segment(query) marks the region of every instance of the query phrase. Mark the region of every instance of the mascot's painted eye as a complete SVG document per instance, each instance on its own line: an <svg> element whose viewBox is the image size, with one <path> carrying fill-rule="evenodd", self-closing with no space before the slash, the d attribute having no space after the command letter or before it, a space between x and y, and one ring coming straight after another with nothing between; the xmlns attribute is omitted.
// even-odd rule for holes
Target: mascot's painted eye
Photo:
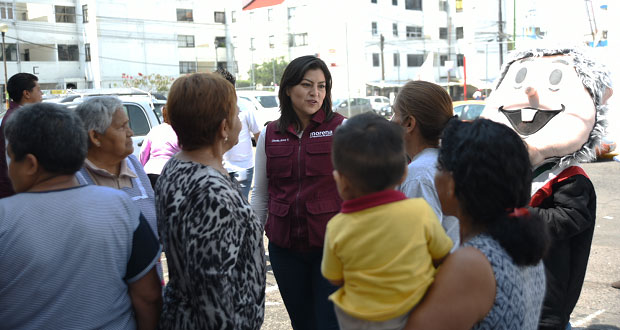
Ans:
<svg viewBox="0 0 620 330"><path fill-rule="evenodd" d="M523 67L517 73L515 78L515 82L518 84L520 84L524 81L527 74L527 68Z"/></svg>
<svg viewBox="0 0 620 330"><path fill-rule="evenodd" d="M550 88L550 90L555 91L557 91L559 88L555 87L555 86L559 84L561 82L562 78L562 72L560 69L556 69L552 71L549 76L549 83L554 86L555 88Z"/></svg>

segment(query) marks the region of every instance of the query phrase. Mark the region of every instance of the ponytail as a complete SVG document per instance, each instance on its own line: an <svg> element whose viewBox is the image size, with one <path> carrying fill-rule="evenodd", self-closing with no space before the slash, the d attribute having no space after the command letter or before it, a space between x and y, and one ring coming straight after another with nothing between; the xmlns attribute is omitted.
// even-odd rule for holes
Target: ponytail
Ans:
<svg viewBox="0 0 620 330"><path fill-rule="evenodd" d="M516 209L509 214L505 214L495 221L489 223L488 232L494 239L496 239L512 258L515 264L521 266L535 265L541 260L546 253L549 245L549 238L547 226L543 222L541 218L525 209Z"/></svg>

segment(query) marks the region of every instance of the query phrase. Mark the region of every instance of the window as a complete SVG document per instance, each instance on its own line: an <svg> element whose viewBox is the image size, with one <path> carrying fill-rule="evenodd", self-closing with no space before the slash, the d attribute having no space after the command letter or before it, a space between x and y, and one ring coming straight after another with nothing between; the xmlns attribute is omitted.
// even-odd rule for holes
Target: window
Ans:
<svg viewBox="0 0 620 330"><path fill-rule="evenodd" d="M439 10L441 11L448 12L448 5L447 0L439 0Z"/></svg>
<svg viewBox="0 0 620 330"><path fill-rule="evenodd" d="M439 38L442 39L448 39L448 31L447 27L440 27L439 30Z"/></svg>
<svg viewBox="0 0 620 330"><path fill-rule="evenodd" d="M194 73L196 72L196 62L186 61L180 61L179 64L180 72L181 74Z"/></svg>
<svg viewBox="0 0 620 330"><path fill-rule="evenodd" d="M267 17L268 21L272 21L273 19L273 9L269 8L267 11Z"/></svg>
<svg viewBox="0 0 620 330"><path fill-rule="evenodd" d="M76 22L75 17L75 7L65 6L55 6L55 16L56 22L61 23L74 23Z"/></svg>
<svg viewBox="0 0 620 330"><path fill-rule="evenodd" d="M462 54L457 54L457 66L461 67L464 66L464 55Z"/></svg>
<svg viewBox="0 0 620 330"><path fill-rule="evenodd" d="M372 3L376 4L377 2L377 0L371 0L371 4Z"/></svg>
<svg viewBox="0 0 620 330"><path fill-rule="evenodd" d="M232 23L235 23L236 21L236 11L231 11L231 19Z"/></svg>
<svg viewBox="0 0 620 330"><path fill-rule="evenodd" d="M440 55L440 66L444 67L446 63L447 60L448 62L448 55Z"/></svg>
<svg viewBox="0 0 620 330"><path fill-rule="evenodd" d="M215 38L215 47L218 48L220 47L225 48L226 46L226 37L218 36L216 37Z"/></svg>
<svg viewBox="0 0 620 330"><path fill-rule="evenodd" d="M379 55L378 53L373 53L372 56L373 67L378 67L380 66L380 62Z"/></svg>
<svg viewBox="0 0 620 330"><path fill-rule="evenodd" d="M146 135L150 130L149 122L146 115L144 111L141 107L134 105L123 105L127 114L129 118L129 126L133 132L135 136L139 136Z"/></svg>
<svg viewBox="0 0 620 330"><path fill-rule="evenodd" d="M218 11L214 12L214 22L217 23L225 23L225 12L216 12Z"/></svg>
<svg viewBox="0 0 620 330"><path fill-rule="evenodd" d="M398 25L397 23L393 23L393 36L398 37Z"/></svg>
<svg viewBox="0 0 620 330"><path fill-rule="evenodd" d="M83 23L87 23L89 22L88 11L88 5L82 5L82 9Z"/></svg>
<svg viewBox="0 0 620 330"><path fill-rule="evenodd" d="M194 36L192 35L178 35L177 39L178 41L178 47L181 48L193 48L195 47L195 43Z"/></svg>
<svg viewBox="0 0 620 330"><path fill-rule="evenodd" d="M8 61L16 61L17 59L17 49L16 44L12 43L5 43L5 52L7 60ZM0 60L2 60L2 53L0 49Z"/></svg>
<svg viewBox="0 0 620 330"><path fill-rule="evenodd" d="M13 4L8 2L0 2L0 18L3 19L13 19Z"/></svg>
<svg viewBox="0 0 620 330"><path fill-rule="evenodd" d="M398 0L392 0L392 5L397 6L398 6Z"/></svg>
<svg viewBox="0 0 620 330"><path fill-rule="evenodd" d="M77 45L69 45L59 44L57 48L58 48L58 60L61 61L78 61L79 59L79 50Z"/></svg>
<svg viewBox="0 0 620 330"><path fill-rule="evenodd" d="M407 54L407 66L410 67L419 67L423 64L424 60L424 55L422 54Z"/></svg>
<svg viewBox="0 0 620 330"><path fill-rule="evenodd" d="M405 0L405 9L412 10L422 10L422 0Z"/></svg>
<svg viewBox="0 0 620 330"><path fill-rule="evenodd" d="M24 49L24 53L22 58L24 62L25 61L30 61L30 49Z"/></svg>
<svg viewBox="0 0 620 330"><path fill-rule="evenodd" d="M275 48L275 37L274 35L270 35L269 38L269 48Z"/></svg>
<svg viewBox="0 0 620 330"><path fill-rule="evenodd" d="M455 0L455 6L456 12L462 12L463 10L462 0Z"/></svg>
<svg viewBox="0 0 620 330"><path fill-rule="evenodd" d="M302 33L300 34L293 34L289 35L289 46L292 47L301 46L305 46L309 43L307 41L308 37L307 33Z"/></svg>
<svg viewBox="0 0 620 330"><path fill-rule="evenodd" d="M398 53L394 53L393 56L394 67L400 67L400 54Z"/></svg>
<svg viewBox="0 0 620 330"><path fill-rule="evenodd" d="M406 34L407 38L421 38L422 36L422 27L418 26L407 26L406 29Z"/></svg>
<svg viewBox="0 0 620 330"><path fill-rule="evenodd" d="M289 20L293 18L294 16L295 18L295 12L296 8L294 7L289 7L288 10L288 18Z"/></svg>
<svg viewBox="0 0 620 330"><path fill-rule="evenodd" d="M456 27L456 38L459 39L463 39L464 35L463 27Z"/></svg>
<svg viewBox="0 0 620 330"><path fill-rule="evenodd" d="M193 10L191 9L180 9L178 8L176 9L177 13L177 21L193 22Z"/></svg>
<svg viewBox="0 0 620 330"><path fill-rule="evenodd" d="M377 24L376 22L372 22L371 25L371 29L373 37L374 36L376 36L378 32L377 29Z"/></svg>
<svg viewBox="0 0 620 330"><path fill-rule="evenodd" d="M91 60L91 54L90 45L91 44L87 43L85 45L85 60L86 62L90 62Z"/></svg>

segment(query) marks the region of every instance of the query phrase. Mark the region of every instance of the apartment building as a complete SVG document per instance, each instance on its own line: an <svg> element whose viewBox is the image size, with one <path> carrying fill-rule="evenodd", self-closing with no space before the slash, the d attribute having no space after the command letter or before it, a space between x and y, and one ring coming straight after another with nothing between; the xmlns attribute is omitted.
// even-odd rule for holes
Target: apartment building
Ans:
<svg viewBox="0 0 620 330"><path fill-rule="evenodd" d="M225 28L225 3L217 1L183 0L152 0L148 2L135 0L26 0L26 1L0 1L0 24L6 24L8 28L5 39L8 77L18 72L28 72L38 75L42 89L86 88L107 88L121 85L123 75L130 77L155 73L176 78L179 74L216 69L217 64L226 66Z"/></svg>
<svg viewBox="0 0 620 330"><path fill-rule="evenodd" d="M327 63L333 76L333 93L338 96L343 95L355 96L373 94L391 87L395 90L409 80L421 77L439 82L456 81L463 78L463 59L466 48L462 0L288 0L284 1L270 0L244 1L245 8L235 8L235 18L231 24L232 43L239 76L251 79L251 64L263 63L281 57L290 60L302 55L317 55ZM434 61L423 66L428 57Z"/></svg>

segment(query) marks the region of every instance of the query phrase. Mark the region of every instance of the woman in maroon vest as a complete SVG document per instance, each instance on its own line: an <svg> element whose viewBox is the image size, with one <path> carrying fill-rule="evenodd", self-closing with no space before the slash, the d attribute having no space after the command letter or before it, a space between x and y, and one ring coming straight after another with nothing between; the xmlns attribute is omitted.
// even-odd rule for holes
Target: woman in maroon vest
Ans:
<svg viewBox="0 0 620 330"><path fill-rule="evenodd" d="M331 151L332 137L335 130L342 122L344 117L332 111L331 92L332 83L330 71L322 60L313 56L303 56L292 61L286 68L281 81L279 95L281 114L280 119L269 124L262 131L256 148L255 185L252 197L252 206L261 219L266 222L265 230L269 240L270 260L279 289L294 329L338 329L332 303L326 298L337 289L322 277L320 269L326 223L340 210L341 202L332 176Z"/></svg>

